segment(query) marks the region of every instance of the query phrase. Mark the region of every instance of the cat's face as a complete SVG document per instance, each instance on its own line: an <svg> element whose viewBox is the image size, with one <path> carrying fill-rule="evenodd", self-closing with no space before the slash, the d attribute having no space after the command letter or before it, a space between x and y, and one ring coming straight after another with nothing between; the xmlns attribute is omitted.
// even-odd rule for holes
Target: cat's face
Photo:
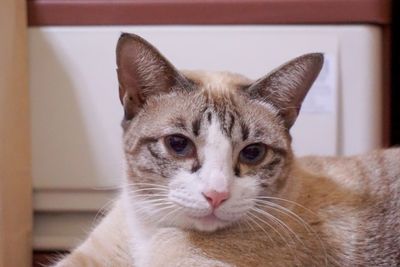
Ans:
<svg viewBox="0 0 400 267"><path fill-rule="evenodd" d="M242 76L225 73L206 73L202 72L180 73L150 45L138 36L125 34L121 37L117 48L118 72L120 84L120 97L125 109L124 130L124 141L127 169L127 182L125 193L132 205L143 218L160 224L209 231L228 226L246 219L250 211L257 208L257 202L264 196L278 196L285 187L292 158L289 130L297 115L303 98L320 70L322 63L322 56L318 54L307 55L290 62L271 74L253 83Z"/></svg>

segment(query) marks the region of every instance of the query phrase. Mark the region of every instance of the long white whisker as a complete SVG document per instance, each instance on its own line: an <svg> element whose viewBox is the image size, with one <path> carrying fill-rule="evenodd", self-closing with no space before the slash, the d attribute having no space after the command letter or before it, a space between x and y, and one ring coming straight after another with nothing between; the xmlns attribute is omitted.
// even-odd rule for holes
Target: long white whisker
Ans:
<svg viewBox="0 0 400 267"><path fill-rule="evenodd" d="M175 205L171 204L169 205L161 208L157 208L157 212L160 212L166 209L169 209L175 207Z"/></svg>
<svg viewBox="0 0 400 267"><path fill-rule="evenodd" d="M280 205L269 201L261 200L255 200L257 203L266 205L267 207L277 211L289 217L294 217L295 221L297 221L297 222L305 227L308 232L312 231L311 227L309 225L304 219L299 216L294 212Z"/></svg>
<svg viewBox="0 0 400 267"><path fill-rule="evenodd" d="M150 183L134 182L132 183L128 183L124 184L127 186L131 186L144 185L151 186L159 188L164 188L168 189L170 187L163 185L151 183Z"/></svg>
<svg viewBox="0 0 400 267"><path fill-rule="evenodd" d="M131 193L136 193L146 191L150 191L165 192L169 192L169 190L157 188L140 188L142 189L137 189L133 190L129 189L128 192Z"/></svg>
<svg viewBox="0 0 400 267"><path fill-rule="evenodd" d="M98 219L99 216L103 214L105 210L109 210L107 209L112 205L114 205L117 200L115 199L111 199L107 201L97 212L93 220L94 223L97 223Z"/></svg>
<svg viewBox="0 0 400 267"><path fill-rule="evenodd" d="M178 207L169 212L164 216L160 219L157 221L160 222L165 221L166 220L168 216L172 215L182 209L182 207Z"/></svg>
<svg viewBox="0 0 400 267"><path fill-rule="evenodd" d="M138 196L143 197L166 197L169 195L165 194L140 194L136 196L140 197Z"/></svg>
<svg viewBox="0 0 400 267"><path fill-rule="evenodd" d="M317 214L313 211L302 205L294 201L289 200L277 197L263 196L258 196L257 199L261 199L274 200L283 201L297 206L309 212L315 216L317 216Z"/></svg>
<svg viewBox="0 0 400 267"><path fill-rule="evenodd" d="M256 215L252 213L250 213L254 218L267 225L275 231L282 240L290 249L290 251L294 259L297 260L297 257L293 251L294 251L293 248L284 236L276 229L272 226L266 221L260 218ZM253 208L252 209L254 212Z"/></svg>
<svg viewBox="0 0 400 267"><path fill-rule="evenodd" d="M260 228L267 236L271 241L273 244L277 244L276 243L269 234L256 220L251 217L251 215L255 216L250 212L246 215L248 215L248 219L252 221L251 222ZM274 228L273 227L269 225L270 228Z"/></svg>
<svg viewBox="0 0 400 267"><path fill-rule="evenodd" d="M289 231L304 247L305 245L298 235L285 223L281 220L273 215L261 209L254 207L254 210L260 214L266 216L270 218L282 227ZM294 239L289 235L291 237L292 241Z"/></svg>
<svg viewBox="0 0 400 267"><path fill-rule="evenodd" d="M159 203L157 204L153 204L154 208L155 208L157 213L159 213L161 211L166 209L175 207L175 205L171 203ZM134 211L139 213L147 209L147 207L142 207Z"/></svg>
<svg viewBox="0 0 400 267"><path fill-rule="evenodd" d="M253 217L254 218L265 224L270 227L273 231L277 233L283 241L287 244L290 244L287 241L279 231L269 223L266 221L260 218L256 215L254 213L250 213ZM253 207L252 210L254 211Z"/></svg>
<svg viewBox="0 0 400 267"><path fill-rule="evenodd" d="M157 199L151 199L141 200L140 202L141 204L145 204L145 205L147 204L152 205L158 203L172 203L174 202L167 200L169 199L159 198Z"/></svg>
<svg viewBox="0 0 400 267"><path fill-rule="evenodd" d="M244 217L244 220L243 220L249 227L253 232L257 231L255 229L246 219L252 219L248 216L247 212Z"/></svg>
<svg viewBox="0 0 400 267"><path fill-rule="evenodd" d="M328 254L325 246L324 243L320 237L306 221L294 212L276 203L267 200L263 200L258 199L254 200L259 203L262 203L277 211L281 212L285 215L284 211L288 212L285 214L290 217L290 215L294 217L298 222L301 226L302 224L306 230L313 235L315 236L318 241L325 254L325 264L327 267L328 263ZM301 205L293 201L286 200L281 198L271 197L259 197L257 198L272 199L286 201L304 209L316 216L316 213ZM280 209L284 210L282 211Z"/></svg>

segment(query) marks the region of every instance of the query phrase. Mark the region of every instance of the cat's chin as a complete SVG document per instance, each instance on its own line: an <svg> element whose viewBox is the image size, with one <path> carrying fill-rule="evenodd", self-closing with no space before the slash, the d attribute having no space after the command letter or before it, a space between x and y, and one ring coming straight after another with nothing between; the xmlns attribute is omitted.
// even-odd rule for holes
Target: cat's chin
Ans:
<svg viewBox="0 0 400 267"><path fill-rule="evenodd" d="M200 217L195 217L189 216L188 218L191 222L192 227L196 230L206 232L212 232L222 228L224 228L230 225L231 223L232 222L222 220L213 214L211 214L206 216Z"/></svg>

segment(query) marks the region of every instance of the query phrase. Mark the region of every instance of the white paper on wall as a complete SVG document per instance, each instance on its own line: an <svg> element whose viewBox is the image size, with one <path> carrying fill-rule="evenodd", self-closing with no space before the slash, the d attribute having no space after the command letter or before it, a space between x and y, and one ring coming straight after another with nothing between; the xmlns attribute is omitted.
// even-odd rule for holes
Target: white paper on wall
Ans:
<svg viewBox="0 0 400 267"><path fill-rule="evenodd" d="M322 69L318 77L314 83L303 103L301 113L330 113L334 112L337 104L337 70L336 57L331 54L324 54L324 64Z"/></svg>

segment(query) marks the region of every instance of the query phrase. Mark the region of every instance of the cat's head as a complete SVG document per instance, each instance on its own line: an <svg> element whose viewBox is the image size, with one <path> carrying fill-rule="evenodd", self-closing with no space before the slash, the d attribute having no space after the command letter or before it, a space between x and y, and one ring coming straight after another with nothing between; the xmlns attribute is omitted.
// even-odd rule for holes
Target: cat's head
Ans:
<svg viewBox="0 0 400 267"><path fill-rule="evenodd" d="M307 54L288 62L267 75L254 82L242 76L228 73L179 72L149 43L134 34L122 34L117 45L117 59L120 99L125 111L123 123L127 177L126 196L143 218L157 223L206 231L211 231L228 226L243 219L263 196L279 196L286 186L292 160L291 139L289 131L299 112L302 101L318 74L323 64L323 54Z"/></svg>

